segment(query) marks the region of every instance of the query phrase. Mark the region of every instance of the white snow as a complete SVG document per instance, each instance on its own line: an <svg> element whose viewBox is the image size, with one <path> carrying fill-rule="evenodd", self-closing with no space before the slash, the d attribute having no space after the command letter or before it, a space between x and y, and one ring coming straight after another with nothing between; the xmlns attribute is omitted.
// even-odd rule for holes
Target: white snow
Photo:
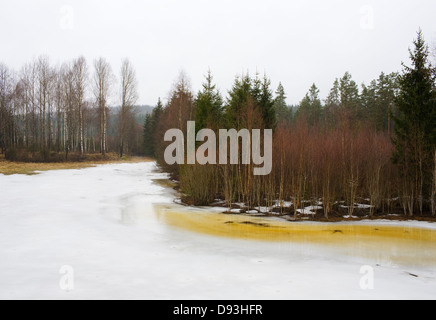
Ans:
<svg viewBox="0 0 436 320"><path fill-rule="evenodd" d="M311 211L312 210L302 209L297 209L296 212L297 212L304 215L315 215L315 212Z"/></svg>
<svg viewBox="0 0 436 320"><path fill-rule="evenodd" d="M324 208L321 206L309 206L305 208L305 210L312 211L322 210Z"/></svg>
<svg viewBox="0 0 436 320"><path fill-rule="evenodd" d="M309 206L302 209L297 209L296 211L301 214L306 215L315 215L317 210L321 210L324 209L320 206Z"/></svg>
<svg viewBox="0 0 436 320"><path fill-rule="evenodd" d="M261 207L256 207L258 208L260 213L269 213L271 210L271 208L267 206L259 206Z"/></svg>
<svg viewBox="0 0 436 320"><path fill-rule="evenodd" d="M356 206L355 204L356 208L363 209L369 209L373 207L373 206L366 204L356 204Z"/></svg>
<svg viewBox="0 0 436 320"><path fill-rule="evenodd" d="M80 170L49 171L35 176L16 175L0 177L0 299L260 299L436 299L435 265L397 265L389 261L390 250L382 252L379 259L345 254L332 247L305 243L265 242L222 238L197 234L166 225L165 220L154 209L153 204L175 206L173 191L153 183L152 179L164 179L167 175L154 172L155 163L106 165ZM58 284L64 275L59 273L62 266L71 266L74 271L74 290L63 291ZM374 267L374 290L364 290L359 286L363 276L360 272L363 265ZM434 224L414 222L410 225L434 228ZM391 220L380 224L395 224ZM420 276L414 278L410 273Z"/></svg>
<svg viewBox="0 0 436 320"><path fill-rule="evenodd" d="M231 209L229 212L231 213L240 214L241 213L241 209Z"/></svg>
<svg viewBox="0 0 436 320"><path fill-rule="evenodd" d="M236 202L233 204L241 208L242 208L246 206L246 204L242 202Z"/></svg>
<svg viewBox="0 0 436 320"><path fill-rule="evenodd" d="M361 209L369 209L373 206L366 204L354 204L354 208ZM340 205L341 208L345 208L346 209L350 207L345 205L344 205Z"/></svg>
<svg viewBox="0 0 436 320"><path fill-rule="evenodd" d="M290 207L294 204L290 201L282 201L276 200L275 202L275 206L277 207L281 207L282 204L283 206L284 207Z"/></svg>

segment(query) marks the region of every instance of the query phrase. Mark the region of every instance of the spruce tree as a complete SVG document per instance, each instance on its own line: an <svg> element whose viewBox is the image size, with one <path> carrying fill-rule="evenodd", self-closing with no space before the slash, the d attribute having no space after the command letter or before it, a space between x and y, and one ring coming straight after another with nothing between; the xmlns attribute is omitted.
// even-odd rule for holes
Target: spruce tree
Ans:
<svg viewBox="0 0 436 320"><path fill-rule="evenodd" d="M436 146L436 111L433 70L429 61L429 50L424 40L423 35L420 29L417 38L414 42L414 50L409 49L412 66L407 66L403 63L403 72L399 78L399 94L395 100L397 109L393 117L395 124L395 136L393 140L396 150L394 154L394 160L400 167L406 184L410 184L409 195L410 199L409 214L413 214L414 210L418 209L422 214L425 200L431 194L432 177L435 163L434 157Z"/></svg>
<svg viewBox="0 0 436 320"><path fill-rule="evenodd" d="M154 122L157 122L159 119L163 111L163 105L160 98L159 98L156 106L153 110L152 115Z"/></svg>
<svg viewBox="0 0 436 320"><path fill-rule="evenodd" d="M310 125L314 125L318 123L320 119L322 110L322 105L321 101L319 97L319 90L315 84L313 84L304 98L301 102L297 111L296 117L301 117L305 118Z"/></svg>
<svg viewBox="0 0 436 320"><path fill-rule="evenodd" d="M225 114L226 126L230 128L241 129L242 121L244 116L244 107L247 103L249 99L252 99L252 80L248 74L241 77L236 77L232 88L229 92L229 95L225 109Z"/></svg>
<svg viewBox="0 0 436 320"><path fill-rule="evenodd" d="M325 101L325 106L323 111L324 115L324 122L330 126L334 126L335 122L335 118L339 108L340 104L340 96L339 83L339 79L336 78L332 87Z"/></svg>
<svg viewBox="0 0 436 320"><path fill-rule="evenodd" d="M164 111L164 108L162 102L160 98L158 98L158 102L151 115L151 125L150 123L151 129L151 148L152 156L155 156L156 150L156 136L157 128L159 124L159 122Z"/></svg>
<svg viewBox="0 0 436 320"><path fill-rule="evenodd" d="M275 108L274 103L272 91L271 92L270 87L271 83L265 74L262 84L261 89L261 94L259 103L259 107L262 114L264 125L266 129L271 129L275 130L277 126L277 117Z"/></svg>
<svg viewBox="0 0 436 320"><path fill-rule="evenodd" d="M154 156L153 147L153 136L152 125L151 116L152 115L148 114L145 117L144 121L143 142L143 147L144 155L150 157Z"/></svg>
<svg viewBox="0 0 436 320"><path fill-rule="evenodd" d="M315 82L310 89L309 91L309 95L311 106L311 121L313 124L317 124L319 122L322 110L322 105L321 101L319 97L319 90L315 84Z"/></svg>
<svg viewBox="0 0 436 320"><path fill-rule="evenodd" d="M263 87L263 85L258 73L256 73L256 77L255 78L250 80L251 84L250 94L251 96L258 105L261 103L263 90L262 85Z"/></svg>
<svg viewBox="0 0 436 320"><path fill-rule="evenodd" d="M215 130L219 129L222 119L222 115L223 101L221 96L215 85L212 83L213 79L212 75L209 70L206 77L206 81L203 85L203 90L198 93L195 102L195 109L196 131L200 130L204 128L209 128Z"/></svg>
<svg viewBox="0 0 436 320"><path fill-rule="evenodd" d="M155 139L158 123L159 125L160 118L163 112L163 106L160 97L156 106L153 110L151 114L147 114L144 120L144 127L143 140L144 152L146 156L153 157L155 156L156 149L155 144Z"/></svg>
<svg viewBox="0 0 436 320"><path fill-rule="evenodd" d="M375 128L379 129L380 117L380 109L377 94L377 80L372 80L369 86L362 84L362 89L360 97L360 102L362 110L362 119L366 120Z"/></svg>
<svg viewBox="0 0 436 320"><path fill-rule="evenodd" d="M396 92L398 91L398 74L393 73L386 75L382 72L377 82L377 109L375 113L377 118L376 127L379 130L387 130L390 134L391 128L391 124L390 111L394 108Z"/></svg>
<svg viewBox="0 0 436 320"><path fill-rule="evenodd" d="M359 92L358 87L356 83L352 78L351 74L347 71L344 76L340 80L339 93L340 91L340 101L341 111L346 113L351 119L355 120L359 118L362 114L360 106Z"/></svg>
<svg viewBox="0 0 436 320"><path fill-rule="evenodd" d="M291 114L288 107L287 108L286 100L286 96L285 91L283 86L280 82L278 86L278 87L275 93L276 93L276 97L274 101L274 108L276 112L277 122L280 123L280 122L289 123L291 119Z"/></svg>
<svg viewBox="0 0 436 320"><path fill-rule="evenodd" d="M309 93L306 93L305 97L303 98L298 106L295 117L296 117L297 120L303 119L307 121L308 122L310 122L309 118L311 113L311 103L309 95Z"/></svg>

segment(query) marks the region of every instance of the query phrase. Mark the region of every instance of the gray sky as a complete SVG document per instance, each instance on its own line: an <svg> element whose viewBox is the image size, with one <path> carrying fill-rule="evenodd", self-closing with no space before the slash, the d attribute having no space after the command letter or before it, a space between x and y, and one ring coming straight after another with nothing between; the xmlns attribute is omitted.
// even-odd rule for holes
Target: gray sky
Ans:
<svg viewBox="0 0 436 320"><path fill-rule="evenodd" d="M197 93L209 67L222 94L230 89L236 75L248 71L253 75L257 70L261 75L265 72L271 79L274 92L280 80L285 87L289 104L299 103L314 81L320 89L322 99L326 96L335 79L350 71L355 81L367 83L378 76L381 71L388 73L401 70L401 61L408 62L408 51L419 27L423 29L426 40L433 43L436 39L436 0L396 1L392 0L362 1L358 0L250 1L225 0L215 1L200 0L116 1L77 0L73 1L35 0L0 0L0 20L1 40L0 61L18 71L23 64L42 54L48 55L53 64L71 60L81 55L85 56L91 66L95 58L103 56L111 63L114 73L118 76L122 58L128 57L135 67L138 76L140 103L155 105L158 97L167 98L170 89L181 70L185 71L191 81L193 90Z"/></svg>

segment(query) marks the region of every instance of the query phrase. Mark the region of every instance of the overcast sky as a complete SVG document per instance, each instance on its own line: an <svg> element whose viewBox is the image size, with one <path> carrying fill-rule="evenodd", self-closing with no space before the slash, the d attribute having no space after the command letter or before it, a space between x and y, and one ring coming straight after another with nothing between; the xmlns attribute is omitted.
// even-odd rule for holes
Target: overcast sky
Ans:
<svg viewBox="0 0 436 320"><path fill-rule="evenodd" d="M118 1L0 0L0 61L18 71L23 64L42 54L48 55L54 65L84 55L91 66L95 58L103 56L111 63L114 73L118 75L122 59L127 56L136 68L139 85L140 103L154 105L159 97L166 99L170 89L182 69L191 80L192 88L196 93L200 88L205 74L210 67L220 91L226 95L232 84L236 75L248 71L252 74L266 72L271 79L274 92L280 80L285 87L289 104L299 103L314 81L320 89L322 99L327 95L335 79L350 70L354 80L360 84L374 79L383 71L387 73L401 70L401 61L408 62L408 50L420 26L426 39L430 44L436 40L436 0L396 1L392 0L362 1L358 0L250 1L226 0L214 1L200 0Z"/></svg>

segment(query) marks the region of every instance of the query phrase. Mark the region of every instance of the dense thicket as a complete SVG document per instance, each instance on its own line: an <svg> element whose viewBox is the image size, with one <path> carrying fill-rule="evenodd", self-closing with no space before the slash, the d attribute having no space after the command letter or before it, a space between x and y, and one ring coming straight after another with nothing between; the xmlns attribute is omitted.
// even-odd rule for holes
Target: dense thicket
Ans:
<svg viewBox="0 0 436 320"><path fill-rule="evenodd" d="M283 212L295 214L309 205L318 206L327 219L331 213L340 212L351 216L361 209L356 203L366 204L370 215L400 211L408 215L429 213L435 214L436 201L435 86L434 71L428 62L428 51L420 32L411 55L413 66L405 68L401 74L382 74L368 85L359 86L348 72L334 81L333 86L325 100L321 101L317 87L314 83L298 106L287 106L285 89L280 83L273 97L269 77L252 77L248 74L237 76L225 100L216 88L210 71L206 76L203 88L196 96L191 92L186 78L182 76L173 90L168 103L164 108L161 103L154 113L146 119L144 141L148 154L155 156L164 169L179 179L185 201L198 205L210 204L219 199L224 199L229 207L235 202L244 203L249 209L267 205ZM164 143L163 135L167 129L180 128L186 134L186 124L187 120L196 120L197 129L208 128L215 130L222 128L273 129L273 170L269 176L253 176L253 165L167 165L162 155L168 143Z"/></svg>
<svg viewBox="0 0 436 320"><path fill-rule="evenodd" d="M132 66L127 60L123 62L120 78L120 90L117 89L116 81L108 62L102 58L95 61L91 71L84 57L56 66L51 65L48 57L43 56L23 66L17 73L0 64L0 149L7 159L27 161L61 161L67 159L69 154L73 152L83 157L85 153L100 152L104 155L108 151L117 152L122 156L126 153L131 154L142 153L142 126L135 118L134 105L136 101L136 77ZM110 98L120 91L120 99L114 98L112 103L121 107L115 108L109 107Z"/></svg>

